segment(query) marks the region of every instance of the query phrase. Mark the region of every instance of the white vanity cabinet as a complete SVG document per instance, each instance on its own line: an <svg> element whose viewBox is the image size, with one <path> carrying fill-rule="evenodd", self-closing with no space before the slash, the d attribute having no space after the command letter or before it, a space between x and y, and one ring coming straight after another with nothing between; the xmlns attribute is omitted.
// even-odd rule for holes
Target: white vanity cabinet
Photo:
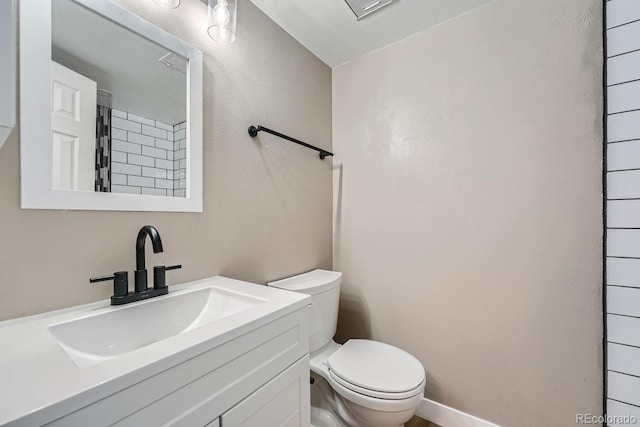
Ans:
<svg viewBox="0 0 640 427"><path fill-rule="evenodd" d="M221 426L308 427L310 423L309 376L307 306L295 311L217 347L200 353L194 348L192 357L185 361L121 391L46 424L52 427L117 426L121 427L160 426Z"/></svg>
<svg viewBox="0 0 640 427"><path fill-rule="evenodd" d="M15 99L16 85L16 0L4 0L0 2L0 59L0 95L0 148L3 145L8 135L15 125L15 115L16 97Z"/></svg>

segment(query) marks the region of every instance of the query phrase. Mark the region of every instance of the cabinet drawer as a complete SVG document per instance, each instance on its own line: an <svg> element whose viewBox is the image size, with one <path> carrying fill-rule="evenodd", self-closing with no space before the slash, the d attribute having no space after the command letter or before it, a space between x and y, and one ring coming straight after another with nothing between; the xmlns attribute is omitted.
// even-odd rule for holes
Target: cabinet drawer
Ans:
<svg viewBox="0 0 640 427"><path fill-rule="evenodd" d="M309 356L305 356L282 373L235 406L221 417L222 427L310 427L310 398L309 375Z"/></svg>
<svg viewBox="0 0 640 427"><path fill-rule="evenodd" d="M307 309L303 308L226 343L198 355L154 376L55 421L47 425L68 427L103 426L204 426L299 359L308 353Z"/></svg>

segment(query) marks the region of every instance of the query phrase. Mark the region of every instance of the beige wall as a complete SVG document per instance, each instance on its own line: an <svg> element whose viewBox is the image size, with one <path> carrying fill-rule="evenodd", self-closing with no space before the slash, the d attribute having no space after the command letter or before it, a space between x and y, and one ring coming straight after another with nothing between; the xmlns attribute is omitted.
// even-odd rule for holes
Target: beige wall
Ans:
<svg viewBox="0 0 640 427"><path fill-rule="evenodd" d="M331 162L320 162L314 153L265 135L260 137L262 143L249 137L246 130L249 125L261 123L308 140L327 149L331 149L331 70L264 15L247 0L239 1L237 42L226 47L215 43L206 36L207 8L198 0L183 0L179 9L167 10L155 6L151 0L118 0L125 6L204 52L204 214L190 214L59 211L21 211L19 205L19 129L15 130L0 151L0 318L6 319L107 298L113 293L110 283L89 285L88 277L125 269L133 272L136 234L141 225L152 224L158 228L164 242L165 254L153 255L148 248L147 265L183 263L183 270L167 273L171 284L219 274L251 281L264 282L319 267L331 268Z"/></svg>
<svg viewBox="0 0 640 427"><path fill-rule="evenodd" d="M574 426L576 412L601 413L602 385L602 202L601 170L602 150L602 90L601 1L592 0L496 0L487 6L333 70L333 114L335 162L343 167L334 169L335 216L334 268L345 273L339 339L360 334L391 343L410 351L422 361L428 374L426 397L505 426Z"/></svg>

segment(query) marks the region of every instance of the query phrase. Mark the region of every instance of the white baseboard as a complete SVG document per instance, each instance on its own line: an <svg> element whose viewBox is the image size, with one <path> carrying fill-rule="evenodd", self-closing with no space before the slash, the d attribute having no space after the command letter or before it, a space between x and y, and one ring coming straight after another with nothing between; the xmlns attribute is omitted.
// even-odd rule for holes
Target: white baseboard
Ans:
<svg viewBox="0 0 640 427"><path fill-rule="evenodd" d="M416 415L426 420L434 423L442 427L500 427L498 425L466 413L447 406L429 399L423 398L417 411Z"/></svg>

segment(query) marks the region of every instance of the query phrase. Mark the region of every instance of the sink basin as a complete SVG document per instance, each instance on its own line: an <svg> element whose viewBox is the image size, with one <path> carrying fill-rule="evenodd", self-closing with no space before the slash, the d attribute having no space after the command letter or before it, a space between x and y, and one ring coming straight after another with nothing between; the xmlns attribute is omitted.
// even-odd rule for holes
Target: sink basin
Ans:
<svg viewBox="0 0 640 427"><path fill-rule="evenodd" d="M254 307L268 300L217 288L210 287L202 289L159 297L116 308L106 312L79 318L49 326L48 330L73 361L81 368L93 366L120 355L203 326Z"/></svg>

